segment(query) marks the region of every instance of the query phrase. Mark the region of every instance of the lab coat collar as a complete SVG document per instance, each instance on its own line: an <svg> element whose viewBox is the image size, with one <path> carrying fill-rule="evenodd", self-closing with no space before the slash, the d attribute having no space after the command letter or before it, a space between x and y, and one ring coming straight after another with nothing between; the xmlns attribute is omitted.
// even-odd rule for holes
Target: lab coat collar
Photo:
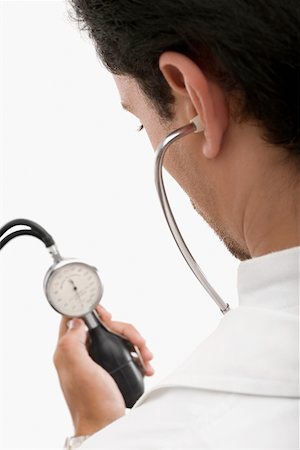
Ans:
<svg viewBox="0 0 300 450"><path fill-rule="evenodd" d="M286 397L299 397L299 317L297 313L299 306L299 264L300 246L249 260L240 263L238 274L238 285L240 306L228 312L221 320L216 330L200 344L187 360L155 387L141 397L135 406L139 406L153 391L166 387L185 387L255 395Z"/></svg>
<svg viewBox="0 0 300 450"><path fill-rule="evenodd" d="M238 272L238 283L239 305L272 310L276 310L299 315L299 284L300 262L300 246L272 253L259 257L244 261L239 265Z"/></svg>

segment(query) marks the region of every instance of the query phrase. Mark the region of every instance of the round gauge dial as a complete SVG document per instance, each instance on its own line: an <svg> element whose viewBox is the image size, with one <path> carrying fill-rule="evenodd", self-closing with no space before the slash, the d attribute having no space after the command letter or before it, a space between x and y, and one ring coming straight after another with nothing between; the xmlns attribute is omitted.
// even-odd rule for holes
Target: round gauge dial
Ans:
<svg viewBox="0 0 300 450"><path fill-rule="evenodd" d="M61 314L72 317L79 317L84 315L93 310L100 301L103 293L103 287L97 272L96 268L84 263L75 261L62 261L48 271L45 280L44 287L47 298L52 307Z"/></svg>

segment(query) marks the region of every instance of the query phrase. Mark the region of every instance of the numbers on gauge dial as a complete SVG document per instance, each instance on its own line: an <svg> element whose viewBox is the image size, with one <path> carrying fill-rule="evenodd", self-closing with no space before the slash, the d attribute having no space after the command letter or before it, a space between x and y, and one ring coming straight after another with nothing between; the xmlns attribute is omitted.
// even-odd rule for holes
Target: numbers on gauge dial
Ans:
<svg viewBox="0 0 300 450"><path fill-rule="evenodd" d="M60 312L66 315L77 316L90 312L100 300L102 295L102 287L101 282L97 273L93 268L83 263L68 263L68 264L56 269L50 277L47 284L47 292L50 303Z"/></svg>

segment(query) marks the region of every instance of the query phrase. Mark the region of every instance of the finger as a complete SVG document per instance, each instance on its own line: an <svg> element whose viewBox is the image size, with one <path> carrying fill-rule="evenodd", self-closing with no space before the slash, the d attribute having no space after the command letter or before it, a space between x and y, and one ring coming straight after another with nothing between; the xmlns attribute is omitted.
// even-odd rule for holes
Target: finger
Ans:
<svg viewBox="0 0 300 450"><path fill-rule="evenodd" d="M133 345L141 346L141 347L145 346L146 342L146 341L138 331L133 325L128 323L116 321L111 321L109 327L112 331L122 335L128 339Z"/></svg>
<svg viewBox="0 0 300 450"><path fill-rule="evenodd" d="M76 318L71 320L71 326L67 328L67 332L59 339L54 355L54 363L56 367L68 367L69 363L73 364L76 363L85 364L89 358L88 352L86 346L87 335L86 328L84 322L80 319Z"/></svg>
<svg viewBox="0 0 300 450"><path fill-rule="evenodd" d="M132 344L144 347L146 342L145 340L134 326L128 323L121 322L117 321L111 321L112 314L108 311L101 305L97 305L96 309L101 319L106 322L109 322L109 326L110 330L126 337ZM147 347L146 348L145 356L149 359L152 359L153 355Z"/></svg>
<svg viewBox="0 0 300 450"><path fill-rule="evenodd" d="M86 327L83 321L83 320L76 318L77 319L72 319L72 320L69 327L68 328L67 335L68 339L70 339L81 343L85 345L86 343L87 338L87 334Z"/></svg>
<svg viewBox="0 0 300 450"><path fill-rule="evenodd" d="M145 347L139 347L139 350L143 359L145 363L151 361L153 358L154 357L152 352L150 351L148 347L144 346Z"/></svg>
<svg viewBox="0 0 300 450"><path fill-rule="evenodd" d="M153 359L153 354L146 345L146 341L145 340L133 325L127 323L115 321L110 321L109 327L112 331L122 335L126 337L132 344L137 346L140 352L144 362L145 363Z"/></svg>
<svg viewBox="0 0 300 450"><path fill-rule="evenodd" d="M101 305L98 305L96 308L97 311L100 316L101 319L105 322L110 322L112 317L112 314L108 311ZM61 322L60 321L59 334L59 339L67 333L68 329L68 323L69 323L71 319L68 317L64 317L63 315Z"/></svg>
<svg viewBox="0 0 300 450"><path fill-rule="evenodd" d="M146 376L152 376L155 372L154 368L150 365L152 364L146 363L145 366L144 372Z"/></svg>
<svg viewBox="0 0 300 450"><path fill-rule="evenodd" d="M59 339L65 335L68 331L69 329L73 327L74 320L76 320L79 318L72 318L63 316L60 323L59 332Z"/></svg>
<svg viewBox="0 0 300 450"><path fill-rule="evenodd" d="M60 323L59 332L59 339L63 336L65 335L68 330L67 322L71 319L63 316Z"/></svg>
<svg viewBox="0 0 300 450"><path fill-rule="evenodd" d="M101 305L98 305L96 308L96 310L98 313L100 317L104 322L109 321L107 322L111 321L112 317L112 314Z"/></svg>
<svg viewBox="0 0 300 450"><path fill-rule="evenodd" d="M96 309L102 321L107 323L108 327L111 331L122 335L128 339L132 344L137 346L143 360L145 367L145 374L149 376L154 375L154 368L148 362L153 359L153 354L147 346L145 340L133 325L127 323L116 321L111 321L112 314L105 309L102 305L97 305Z"/></svg>

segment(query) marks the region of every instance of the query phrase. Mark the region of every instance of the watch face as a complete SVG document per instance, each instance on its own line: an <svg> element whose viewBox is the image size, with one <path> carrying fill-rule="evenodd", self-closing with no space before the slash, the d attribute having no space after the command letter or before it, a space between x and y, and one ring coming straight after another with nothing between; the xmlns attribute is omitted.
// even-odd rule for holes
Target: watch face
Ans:
<svg viewBox="0 0 300 450"><path fill-rule="evenodd" d="M100 301L103 294L103 287L101 281L95 268L82 262L65 260L50 269L46 276L44 286L46 295L49 302L54 309L65 316L76 317L82 316L93 310Z"/></svg>

